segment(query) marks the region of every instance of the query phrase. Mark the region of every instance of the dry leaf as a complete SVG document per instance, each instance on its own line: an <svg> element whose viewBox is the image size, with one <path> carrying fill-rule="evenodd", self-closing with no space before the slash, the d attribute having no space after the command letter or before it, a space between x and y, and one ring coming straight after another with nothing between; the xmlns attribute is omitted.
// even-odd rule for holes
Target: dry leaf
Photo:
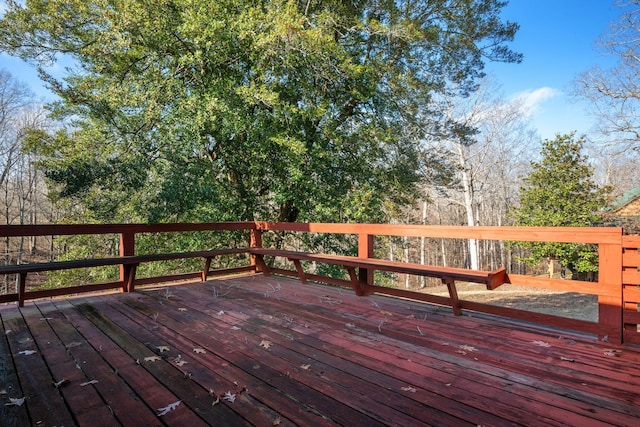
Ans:
<svg viewBox="0 0 640 427"><path fill-rule="evenodd" d="M269 349L271 347L272 343L271 341L267 340L263 340L260 342L260 346L266 349Z"/></svg>
<svg viewBox="0 0 640 427"><path fill-rule="evenodd" d="M10 403L6 403L5 406L21 406L24 404L25 398L25 397L21 398L10 398L9 397Z"/></svg>
<svg viewBox="0 0 640 427"><path fill-rule="evenodd" d="M380 314L381 314L386 317L391 317L393 314L391 312L382 310L381 312L380 310Z"/></svg>
<svg viewBox="0 0 640 427"><path fill-rule="evenodd" d="M230 391L226 391L228 392L225 392L223 397L222 399L231 403L234 403L236 398L236 394L232 394Z"/></svg>
<svg viewBox="0 0 640 427"><path fill-rule="evenodd" d="M279 416L278 418L274 419L272 423L272 426L277 426L281 424L281 419Z"/></svg>
<svg viewBox="0 0 640 427"><path fill-rule="evenodd" d="M214 406L220 402L220 398L216 396L216 400L213 401L211 406Z"/></svg>
<svg viewBox="0 0 640 427"><path fill-rule="evenodd" d="M299 367L304 370L309 370L311 365L309 364L304 364Z"/></svg>
<svg viewBox="0 0 640 427"><path fill-rule="evenodd" d="M182 366L183 366L188 363L189 362L187 362L183 360L179 360L175 361L175 363L176 365L181 367Z"/></svg>
<svg viewBox="0 0 640 427"><path fill-rule="evenodd" d="M241 330L241 328L237 326L232 326L231 329L234 330Z"/></svg>
<svg viewBox="0 0 640 427"><path fill-rule="evenodd" d="M410 392L412 393L416 393L416 389L412 387L408 386L404 387L402 387L401 390L404 391Z"/></svg>
<svg viewBox="0 0 640 427"><path fill-rule="evenodd" d="M531 344L542 347L550 347L552 346L548 343L543 341L537 340L535 341L531 341Z"/></svg>
<svg viewBox="0 0 640 427"><path fill-rule="evenodd" d="M98 383L98 381L96 380L89 380L91 381L81 383L80 386L83 387L89 385Z"/></svg>
<svg viewBox="0 0 640 427"><path fill-rule="evenodd" d="M478 351L475 347L467 345L460 345L459 348L464 351L475 352L473 351Z"/></svg>
<svg viewBox="0 0 640 427"><path fill-rule="evenodd" d="M165 407L157 409L159 412L156 416L160 417L165 415L172 410L175 410L181 403L181 401L177 401L173 403L172 403Z"/></svg>
<svg viewBox="0 0 640 427"><path fill-rule="evenodd" d="M194 353L199 354L206 354L206 350L202 348L194 348L193 351Z"/></svg>
<svg viewBox="0 0 640 427"><path fill-rule="evenodd" d="M23 350L25 351L21 351L17 354L22 355L31 355L37 353L37 351L31 350Z"/></svg>
<svg viewBox="0 0 640 427"><path fill-rule="evenodd" d="M8 334L13 332L12 330L8 329L6 330L5 331L5 335L9 335Z"/></svg>
<svg viewBox="0 0 640 427"><path fill-rule="evenodd" d="M166 351L170 351L170 348L167 346L158 346L156 347L159 352L162 353Z"/></svg>
<svg viewBox="0 0 640 427"><path fill-rule="evenodd" d="M57 382L54 382L54 386L55 388L59 388L64 385L70 382L68 381L70 380L64 379L61 380Z"/></svg>
<svg viewBox="0 0 640 427"><path fill-rule="evenodd" d="M574 362L574 359L570 358L560 357L560 360L563 361Z"/></svg>
<svg viewBox="0 0 640 427"><path fill-rule="evenodd" d="M49 317L44 317L39 319L41 320L39 321L46 321L53 320L53 318Z"/></svg>
<svg viewBox="0 0 640 427"><path fill-rule="evenodd" d="M615 357L619 357L620 356L622 352L621 350L612 349L608 349L604 351L604 355L609 356Z"/></svg>
<svg viewBox="0 0 640 427"><path fill-rule="evenodd" d="M220 310L217 314L221 316L225 314L226 313L222 310Z"/></svg>
<svg viewBox="0 0 640 427"><path fill-rule="evenodd" d="M183 308L182 307L178 308L178 311L182 312L186 312L187 310L187 308Z"/></svg>
<svg viewBox="0 0 640 427"><path fill-rule="evenodd" d="M154 356L145 357L144 360L144 361L149 362L153 362L161 360L161 357L159 356L154 355Z"/></svg>
<svg viewBox="0 0 640 427"><path fill-rule="evenodd" d="M75 341L70 343L65 346L67 348L73 348L82 345L82 343L80 342Z"/></svg>

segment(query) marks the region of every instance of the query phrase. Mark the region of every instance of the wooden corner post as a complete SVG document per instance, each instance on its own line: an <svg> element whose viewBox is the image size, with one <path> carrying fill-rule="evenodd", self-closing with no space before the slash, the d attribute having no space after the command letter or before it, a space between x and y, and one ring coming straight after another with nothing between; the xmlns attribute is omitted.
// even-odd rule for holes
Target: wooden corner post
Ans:
<svg viewBox="0 0 640 427"><path fill-rule="evenodd" d="M598 320L601 332L599 338L603 339L607 335L610 342L619 344L623 342L623 313L622 280L622 235L620 244L599 244L599 264L598 281L606 295L598 295Z"/></svg>
<svg viewBox="0 0 640 427"><path fill-rule="evenodd" d="M358 256L361 258L374 258L374 235L362 233L357 236L359 236L358 243ZM359 268L359 279L361 283L365 283L368 285L373 285L374 281L374 277L373 270Z"/></svg>
<svg viewBox="0 0 640 427"><path fill-rule="evenodd" d="M135 255L135 233L130 231L125 231L120 234L120 241L119 252L120 256L131 256ZM135 266L128 264L120 264L120 281L123 283L122 292L130 292L134 291L134 286L133 279L135 276Z"/></svg>

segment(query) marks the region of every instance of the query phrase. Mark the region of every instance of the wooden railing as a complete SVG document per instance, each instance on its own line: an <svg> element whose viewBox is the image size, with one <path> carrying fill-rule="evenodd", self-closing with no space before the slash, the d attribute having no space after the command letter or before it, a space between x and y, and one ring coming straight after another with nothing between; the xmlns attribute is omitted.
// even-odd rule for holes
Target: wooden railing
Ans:
<svg viewBox="0 0 640 427"><path fill-rule="evenodd" d="M357 236L358 248L354 255L365 258L373 258L376 236L423 237L445 239L467 239L509 241L527 241L594 244L598 246L599 270L597 282L543 278L508 273L507 282L525 286L596 295L598 299L598 322L592 322L479 303L461 299L461 308L585 332L613 342L640 342L638 331L640 316L638 312L640 273L638 274L640 238L624 236L621 228L557 228L535 227L474 227L366 224L271 223L267 222L243 223L229 223L130 225L70 225L0 226L0 236L47 236L87 234L116 234L120 235L119 256L131 256L136 254L136 235L142 233L245 230L248 245L261 248L266 233L325 233ZM25 299L93 290L120 287L128 275L127 264L120 267L120 281L102 285L83 285L70 287L66 290L56 290L50 294L42 290L35 294L25 292ZM451 304L447 297L390 287L389 294L440 304ZM135 280L137 284L159 283L171 280L199 278L201 273L188 273L175 276L154 277ZM252 259L244 265L237 266L227 272L257 271ZM308 274L308 279L331 284L343 283L333 278ZM297 277L297 273L292 269L277 269L273 272ZM0 302L17 301L17 294L0 296ZM375 278L361 270L360 276L371 283Z"/></svg>

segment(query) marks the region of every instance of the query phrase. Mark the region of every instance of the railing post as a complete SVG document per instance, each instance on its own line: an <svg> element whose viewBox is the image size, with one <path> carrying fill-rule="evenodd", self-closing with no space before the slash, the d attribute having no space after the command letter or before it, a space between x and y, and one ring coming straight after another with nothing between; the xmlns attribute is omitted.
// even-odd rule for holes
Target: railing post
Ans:
<svg viewBox="0 0 640 427"><path fill-rule="evenodd" d="M358 238L358 256L361 258L374 258L374 235L369 234L361 233ZM369 285L373 285L374 277L373 272L367 269L359 268L359 278L360 282L366 283Z"/></svg>
<svg viewBox="0 0 640 427"><path fill-rule="evenodd" d="M255 228L250 229L250 247L258 248L262 248L262 230L257 228L257 224ZM250 254L250 264L251 268L254 273L258 272L257 268L256 259L256 255Z"/></svg>
<svg viewBox="0 0 640 427"><path fill-rule="evenodd" d="M119 252L120 256L131 256L135 255L135 232L129 231L120 232L120 241ZM133 266L129 264L125 265L121 263L120 268L120 280L123 284L122 292L130 292L134 291L134 287L133 280L130 280Z"/></svg>
<svg viewBox="0 0 640 427"><path fill-rule="evenodd" d="M599 265L598 280L600 285L603 290L608 290L607 295L598 295L598 320L602 334L601 338L607 335L610 342L619 344L623 342L623 308L622 285L622 241L618 244L599 244Z"/></svg>

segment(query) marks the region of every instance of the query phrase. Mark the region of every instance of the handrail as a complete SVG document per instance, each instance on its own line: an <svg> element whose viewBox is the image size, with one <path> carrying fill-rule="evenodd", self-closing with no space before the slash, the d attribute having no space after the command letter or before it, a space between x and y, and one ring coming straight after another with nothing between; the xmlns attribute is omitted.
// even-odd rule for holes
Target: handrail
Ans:
<svg viewBox="0 0 640 427"><path fill-rule="evenodd" d="M375 236L397 236L451 239L474 239L481 240L550 242L592 244L598 245L600 270L598 283L532 277L512 274L508 276L510 282L528 286L550 288L598 295L599 319L597 323L581 321L481 304L462 300L462 308L530 320L555 326L565 327L596 334L601 337L607 336L609 340L621 342L623 338L623 291L622 281L623 263L622 228L560 227L484 227L383 224L286 223L268 222L221 222L215 223L127 224L76 224L0 226L0 237L96 234L118 234L120 238L119 256L135 255L136 235L142 233L184 232L199 231L231 231L244 230L250 232L249 243L254 247L262 247L262 234L266 232L323 233L356 235L358 239L358 257L374 258ZM122 265L120 273L120 285L130 273L128 265ZM364 270L359 272L362 279L372 283L373 275ZM628 322L640 316L627 313L627 336L631 327ZM333 283L332 278L312 277L316 280ZM0 302L11 301L7 296L0 296ZM255 271L255 263L253 259L248 267ZM194 274L184 274L179 277L198 277ZM154 278L147 278L144 283L154 283ZM69 292L79 292L78 287L73 287ZM101 289L99 285L87 285L97 289ZM56 294L65 292L57 289ZM243 267L234 270L247 270Z"/></svg>

